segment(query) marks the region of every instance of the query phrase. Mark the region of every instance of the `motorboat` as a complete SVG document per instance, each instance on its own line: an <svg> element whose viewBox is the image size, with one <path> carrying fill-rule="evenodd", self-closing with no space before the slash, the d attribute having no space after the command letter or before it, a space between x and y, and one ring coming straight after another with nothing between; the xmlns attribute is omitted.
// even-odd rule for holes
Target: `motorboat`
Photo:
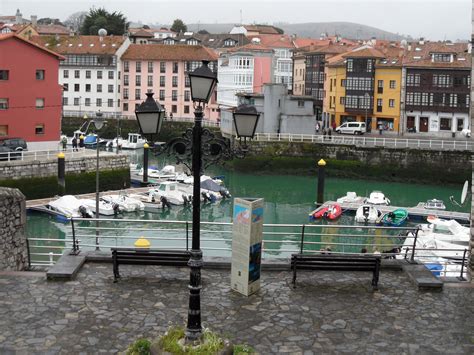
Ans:
<svg viewBox="0 0 474 355"><path fill-rule="evenodd" d="M465 250L468 249L468 245L463 246L458 244L450 243L446 241L438 240L429 235L423 235L419 233L416 239L415 250L415 258L432 260L434 258L441 258L456 261L460 261L463 259ZM410 255L410 251L413 249L414 239L414 235L410 232L404 243L403 249L408 250L407 255Z"/></svg>
<svg viewBox="0 0 474 355"><path fill-rule="evenodd" d="M224 187L221 180L212 178L206 175L202 175L200 178L201 196L201 200L209 202L215 202L223 199L224 198L230 198L231 196L229 190ZM186 178L182 180L182 184L180 184L180 189L190 194L194 193L192 188L194 180L192 176Z"/></svg>
<svg viewBox="0 0 474 355"><path fill-rule="evenodd" d="M446 207L443 201L441 200L435 199L431 199L424 202L420 202L418 205L418 206L426 209L439 210L446 210Z"/></svg>
<svg viewBox="0 0 474 355"><path fill-rule="evenodd" d="M117 195L104 195L101 200L107 201L113 204L117 204L121 211L128 212L143 211L145 207L143 203L139 200L131 197L126 194L121 193Z"/></svg>
<svg viewBox="0 0 474 355"><path fill-rule="evenodd" d="M345 196L338 198L337 201L339 203L355 203L360 201L361 197L357 196L356 192L347 192Z"/></svg>
<svg viewBox="0 0 474 355"><path fill-rule="evenodd" d="M342 213L342 209L340 205L341 204L336 203L328 205L324 205L320 207L314 211L310 213L310 219L317 219L324 218L330 220L334 220L338 218L339 218Z"/></svg>
<svg viewBox="0 0 474 355"><path fill-rule="evenodd" d="M56 212L62 215L68 219L73 218L92 218L94 215L90 208L80 200L74 196L70 195L66 195L54 200L49 202L46 207L51 210Z"/></svg>
<svg viewBox="0 0 474 355"><path fill-rule="evenodd" d="M176 175L176 170L175 166L171 165L167 165L162 168L163 169L158 169L151 167L148 168L148 176L149 178L162 179L175 179L177 174ZM144 170L143 172L143 168L141 168L138 172L138 176L143 176Z"/></svg>
<svg viewBox="0 0 474 355"><path fill-rule="evenodd" d="M129 196L142 202L144 206L144 210L150 212L154 212L163 211L171 208L171 204L168 201L164 196L158 197L156 193L151 191L141 194L133 194Z"/></svg>
<svg viewBox="0 0 474 355"><path fill-rule="evenodd" d="M127 139L124 139L118 136L108 143L109 148L110 147L116 148L118 147L122 149L139 149L144 147L144 145L147 141L147 140L137 133L129 133Z"/></svg>
<svg viewBox="0 0 474 355"><path fill-rule="evenodd" d="M405 223L408 217L408 211L404 209L400 208L393 211L387 213L383 215L381 219L381 223L386 226L392 226L396 227L400 226Z"/></svg>
<svg viewBox="0 0 474 355"><path fill-rule="evenodd" d="M434 240L446 242L455 244L463 246L468 246L470 238L470 228L463 226L455 220L447 220L438 218L430 215L427 219L430 224L424 224L420 225L421 229L419 230L418 235L429 237L433 238Z"/></svg>
<svg viewBox="0 0 474 355"><path fill-rule="evenodd" d="M120 206L117 204L101 199L99 201L99 214L102 215L110 216L117 215L120 211ZM80 201L91 210L95 215L96 209L96 200L92 199L81 199L78 201Z"/></svg>
<svg viewBox="0 0 474 355"><path fill-rule="evenodd" d="M174 205L179 205L190 204L192 200L192 196L183 191L178 188L178 183L173 181L164 181L157 186L153 187L148 191L154 195L155 200L160 200L163 196L166 200L166 201Z"/></svg>
<svg viewBox="0 0 474 355"><path fill-rule="evenodd" d="M84 139L84 144L87 148L88 147L96 146L97 142L97 134L93 133L89 133ZM99 138L99 145L106 144L107 142L105 139Z"/></svg>
<svg viewBox="0 0 474 355"><path fill-rule="evenodd" d="M381 213L375 206L366 204L362 205L356 210L355 221L359 223L368 223L375 224L380 217Z"/></svg>
<svg viewBox="0 0 474 355"><path fill-rule="evenodd" d="M390 201L382 192L378 191L374 191L370 193L369 198L366 199L365 203L377 205L390 205Z"/></svg>

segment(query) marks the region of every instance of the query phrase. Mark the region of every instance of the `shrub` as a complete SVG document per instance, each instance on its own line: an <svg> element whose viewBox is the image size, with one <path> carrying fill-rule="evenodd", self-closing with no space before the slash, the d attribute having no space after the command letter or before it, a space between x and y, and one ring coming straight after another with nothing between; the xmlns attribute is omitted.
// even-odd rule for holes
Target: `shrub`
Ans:
<svg viewBox="0 0 474 355"><path fill-rule="evenodd" d="M129 355L149 355L150 353L151 343L148 339L142 338L141 338L137 340L127 349L126 354Z"/></svg>

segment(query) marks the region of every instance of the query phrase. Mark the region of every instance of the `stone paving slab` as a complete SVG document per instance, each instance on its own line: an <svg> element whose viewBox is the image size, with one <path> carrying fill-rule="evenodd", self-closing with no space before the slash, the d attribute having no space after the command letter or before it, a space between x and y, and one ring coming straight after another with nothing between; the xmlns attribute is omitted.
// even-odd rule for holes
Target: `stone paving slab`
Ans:
<svg viewBox="0 0 474 355"><path fill-rule="evenodd" d="M294 354L338 353L361 354L385 353L390 354L474 354L473 287L447 287L441 292L419 292L403 272L382 270L380 277L380 292L371 292L371 273L300 272L297 290L291 287L291 273L287 271L262 271L262 288L259 293L247 298L236 293L229 288L230 274L228 270L203 270L202 308L204 325L230 337L237 343L249 343L261 354L289 353ZM128 344L139 337L153 337L165 331L170 324L185 324L187 314L189 273L187 268L122 266L122 281L113 284L112 264L86 263L74 281L60 282L49 282L44 278L0 274L0 354L52 354L61 353L80 354L115 353L126 348Z"/></svg>

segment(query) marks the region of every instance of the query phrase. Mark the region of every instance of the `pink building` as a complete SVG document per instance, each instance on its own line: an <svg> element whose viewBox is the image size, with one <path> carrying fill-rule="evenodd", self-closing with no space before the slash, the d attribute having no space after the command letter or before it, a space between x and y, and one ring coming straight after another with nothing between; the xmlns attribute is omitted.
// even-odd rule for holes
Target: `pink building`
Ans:
<svg viewBox="0 0 474 355"><path fill-rule="evenodd" d="M238 102L236 94L245 92L252 93L263 93L263 84L275 82L274 72L273 68L276 61L274 49L256 43L252 43L241 47L231 49L221 54L218 63L218 74L217 101L223 107L236 107Z"/></svg>
<svg viewBox="0 0 474 355"><path fill-rule="evenodd" d="M20 137L26 140L30 149L46 149L52 146L57 146L60 138L61 122L61 101L62 89L58 82L59 62L65 58L58 54L14 34L0 35L0 86L0 136Z"/></svg>
<svg viewBox="0 0 474 355"><path fill-rule="evenodd" d="M201 66L203 60L210 61L209 67L214 70L217 68L217 55L210 49L202 46L186 45L173 45L151 44L143 45L131 44L122 57L122 115L135 118L134 112L136 107L146 99L146 93L150 91L154 92L154 97L166 110L167 117L179 117L190 118L194 117L188 73ZM214 95L205 110L204 117L209 120L217 120L219 112L216 102L216 95Z"/></svg>

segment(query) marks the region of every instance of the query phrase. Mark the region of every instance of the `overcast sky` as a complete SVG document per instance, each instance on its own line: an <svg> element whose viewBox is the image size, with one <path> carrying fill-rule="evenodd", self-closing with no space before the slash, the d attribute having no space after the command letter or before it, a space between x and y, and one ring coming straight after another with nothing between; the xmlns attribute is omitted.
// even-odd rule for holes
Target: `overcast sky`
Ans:
<svg viewBox="0 0 474 355"><path fill-rule="evenodd" d="M104 7L109 11L120 11L132 22L171 24L175 18L180 18L186 23L240 23L240 10L244 23L268 23L287 22L292 23L344 21L365 24L396 33L408 34L416 38L421 36L431 39L469 39L471 35L471 0L286 0L206 0L200 1L168 0L0 0L0 15L14 15L18 7L26 19L36 14L38 18L49 17L65 20L71 13L78 11L87 11L91 6Z"/></svg>

